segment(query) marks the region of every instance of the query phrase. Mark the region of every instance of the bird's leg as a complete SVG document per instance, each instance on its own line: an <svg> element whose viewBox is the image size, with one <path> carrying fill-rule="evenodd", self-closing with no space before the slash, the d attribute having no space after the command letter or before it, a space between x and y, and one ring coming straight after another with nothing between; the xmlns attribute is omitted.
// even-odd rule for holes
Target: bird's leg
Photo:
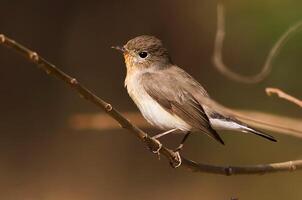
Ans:
<svg viewBox="0 0 302 200"><path fill-rule="evenodd" d="M191 131L187 132L181 141L180 145L173 151L177 152L181 151L184 145L184 144L191 132L189 132Z"/></svg>
<svg viewBox="0 0 302 200"><path fill-rule="evenodd" d="M173 129L172 129L162 133L156 135L151 138L156 139L157 139L168 134L173 132L177 130L177 128Z"/></svg>
<svg viewBox="0 0 302 200"><path fill-rule="evenodd" d="M159 145L159 148L156 150L152 150L152 152L159 155L159 152L162 146L162 145L157 139L163 136L173 132L177 130L176 128L174 129L172 129L162 133L156 135L151 138L156 140L154 141L157 141Z"/></svg>
<svg viewBox="0 0 302 200"><path fill-rule="evenodd" d="M173 157L173 162L170 162L171 166L175 168L179 167L182 163L182 160L179 152L181 151L184 145L184 144L191 132L189 130L185 135L181 141L180 145L173 151L176 153L176 157L174 159Z"/></svg>

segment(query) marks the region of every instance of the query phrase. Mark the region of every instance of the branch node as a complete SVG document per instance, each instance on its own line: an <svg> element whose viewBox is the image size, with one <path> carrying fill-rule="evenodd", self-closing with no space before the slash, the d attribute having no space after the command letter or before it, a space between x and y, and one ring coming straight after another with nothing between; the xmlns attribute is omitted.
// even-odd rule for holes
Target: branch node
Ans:
<svg viewBox="0 0 302 200"><path fill-rule="evenodd" d="M113 109L111 104L106 104L105 108L107 112L113 111L111 110Z"/></svg>
<svg viewBox="0 0 302 200"><path fill-rule="evenodd" d="M227 176L231 176L233 174L233 170L232 167L228 166L230 167L226 167L225 169L225 173Z"/></svg>
<svg viewBox="0 0 302 200"><path fill-rule="evenodd" d="M80 83L76 80L78 79L73 78L70 80L70 84L73 86L75 86L79 84Z"/></svg>
<svg viewBox="0 0 302 200"><path fill-rule="evenodd" d="M290 171L295 171L296 170L296 166L294 165L292 161L289 162Z"/></svg>
<svg viewBox="0 0 302 200"><path fill-rule="evenodd" d="M0 34L0 43L4 43L6 39L5 35L4 34Z"/></svg>
<svg viewBox="0 0 302 200"><path fill-rule="evenodd" d="M29 51L29 56L30 60L34 62L38 62L39 61L39 57L37 53L32 51L30 53Z"/></svg>

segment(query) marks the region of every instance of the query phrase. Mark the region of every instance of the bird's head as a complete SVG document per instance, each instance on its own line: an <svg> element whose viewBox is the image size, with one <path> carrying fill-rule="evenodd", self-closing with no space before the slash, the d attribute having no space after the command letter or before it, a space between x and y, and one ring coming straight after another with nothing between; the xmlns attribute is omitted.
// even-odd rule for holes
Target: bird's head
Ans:
<svg viewBox="0 0 302 200"><path fill-rule="evenodd" d="M130 40L122 47L112 47L123 52L124 57L127 69L128 70L136 70L150 68L163 68L169 65L171 62L167 49L165 48L160 40L153 36L143 35L134 38Z"/></svg>

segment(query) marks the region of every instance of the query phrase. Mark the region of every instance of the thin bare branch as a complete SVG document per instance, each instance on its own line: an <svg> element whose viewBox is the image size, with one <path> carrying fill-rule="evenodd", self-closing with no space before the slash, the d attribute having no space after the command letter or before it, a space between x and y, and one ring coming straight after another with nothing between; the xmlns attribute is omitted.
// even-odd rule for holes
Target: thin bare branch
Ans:
<svg viewBox="0 0 302 200"><path fill-rule="evenodd" d="M258 74L250 76L244 76L232 71L228 66L224 63L222 54L224 38L225 38L225 19L224 8L222 4L220 3L217 8L217 29L214 46L213 61L214 67L222 74L228 78L235 81L239 82L252 84L253 83L257 83L263 80L271 71L272 67L272 63L275 57L276 57L280 50L285 44L292 35L302 28L302 20L296 24L292 26L279 38L270 51L267 57L261 70Z"/></svg>
<svg viewBox="0 0 302 200"><path fill-rule="evenodd" d="M266 88L265 90L267 95L270 96L273 94L275 94L280 98L284 99L301 107L302 107L302 101L288 94L277 88Z"/></svg>
<svg viewBox="0 0 302 200"><path fill-rule="evenodd" d="M237 118L243 121L256 128L275 132L279 133L283 135L286 135L298 138L302 138L302 119L300 118L293 118L281 116L274 115L260 112L252 111L248 111L240 110L240 111L236 113L241 113L235 116L237 117Z"/></svg>
<svg viewBox="0 0 302 200"><path fill-rule="evenodd" d="M289 172L297 170L302 169L302 160L289 161L285 162L266 164L255 165L249 166L239 166L241 167L233 166L219 166L211 165L196 163L194 161L188 160L183 160L183 164L187 166L190 166L191 171L200 172L204 172L218 174L230 176L231 175L241 175L246 174L244 175L259 174L265 174L269 173L282 172L286 171Z"/></svg>
<svg viewBox="0 0 302 200"><path fill-rule="evenodd" d="M281 116L265 113L248 110L236 110L236 113L240 114L239 118L252 126L268 131L271 131L298 138L302 138L302 119L297 118L293 118ZM105 113L100 113L96 114L77 114L70 117L69 121L70 127L76 130L96 130L100 131L118 129L120 128L116 122ZM138 127L145 128L151 128L150 124L144 119L140 113L136 112L124 112L121 114L131 121L135 122Z"/></svg>
<svg viewBox="0 0 302 200"><path fill-rule="evenodd" d="M65 73L49 62L40 56L35 52L28 49L20 44L9 38L1 34L0 35L0 44L13 49L35 64L39 68L45 71L49 75L51 75L61 80L68 85L73 89L82 97L88 101L94 104L103 110L107 113L113 118L124 128L128 130L136 136L141 141L151 150L157 150L161 144L156 140L152 138L146 133L131 123L109 104L97 96L81 84L74 78ZM215 166L201 163L197 163L189 160L182 157L182 166L189 169L193 171L212 173L224 175L249 174L260 174L277 172L282 171L294 171L302 168L302 160L292 161L262 165L235 167ZM158 151L167 158L170 162L172 166L177 166L177 154L171 150L165 147L163 147Z"/></svg>

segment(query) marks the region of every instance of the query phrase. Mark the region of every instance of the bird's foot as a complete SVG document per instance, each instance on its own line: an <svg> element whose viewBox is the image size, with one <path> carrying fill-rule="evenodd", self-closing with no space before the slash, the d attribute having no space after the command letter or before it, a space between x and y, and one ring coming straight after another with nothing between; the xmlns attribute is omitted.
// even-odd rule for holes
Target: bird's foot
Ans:
<svg viewBox="0 0 302 200"><path fill-rule="evenodd" d="M182 164L182 160L180 155L178 151L176 152L175 153L175 157L172 158L170 162L170 164L173 168L177 168Z"/></svg>
<svg viewBox="0 0 302 200"><path fill-rule="evenodd" d="M159 154L162 147L163 146L158 140L154 139L154 140L157 144L158 148L156 150L152 150L153 153L158 154Z"/></svg>
<svg viewBox="0 0 302 200"><path fill-rule="evenodd" d="M152 141L153 141L158 145L151 145L149 146L151 151L153 152L151 153L157 154L159 161L160 159L160 151L163 145L159 142L156 138L152 137Z"/></svg>
<svg viewBox="0 0 302 200"><path fill-rule="evenodd" d="M173 168L177 168L178 167L182 164L182 160L179 152L181 151L184 145L182 144L180 144L174 151L175 155L176 155L170 163Z"/></svg>

